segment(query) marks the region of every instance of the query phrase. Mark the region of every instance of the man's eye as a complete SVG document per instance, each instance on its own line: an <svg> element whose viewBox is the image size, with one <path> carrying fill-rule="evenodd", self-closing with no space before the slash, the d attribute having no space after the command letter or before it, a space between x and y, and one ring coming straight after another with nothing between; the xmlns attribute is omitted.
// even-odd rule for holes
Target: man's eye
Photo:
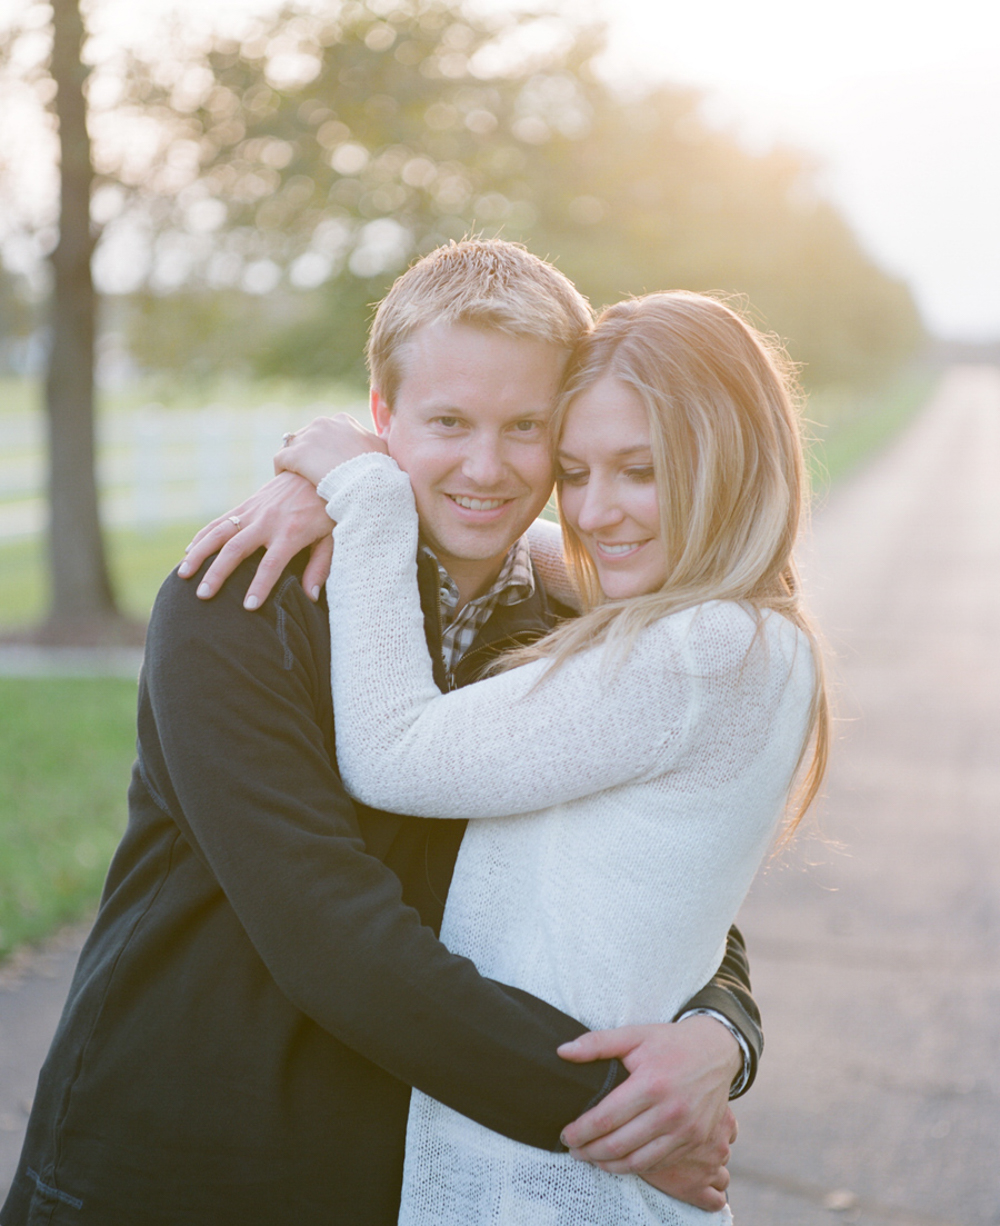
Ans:
<svg viewBox="0 0 1000 1226"><path fill-rule="evenodd" d="M441 416L436 419L438 424L447 429L452 429L459 425L459 419L454 416Z"/></svg>

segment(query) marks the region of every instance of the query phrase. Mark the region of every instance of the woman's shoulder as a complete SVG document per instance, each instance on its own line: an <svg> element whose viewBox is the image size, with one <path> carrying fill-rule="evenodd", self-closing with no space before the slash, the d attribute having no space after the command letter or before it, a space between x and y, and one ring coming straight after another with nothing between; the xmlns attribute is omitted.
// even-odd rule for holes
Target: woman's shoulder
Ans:
<svg viewBox="0 0 1000 1226"><path fill-rule="evenodd" d="M687 660L696 666L700 675L729 672L734 669L744 669L750 659L757 657L787 668L802 652L809 658L810 645L806 636L793 622L774 610L756 608L747 602L726 600L713 600L694 605L662 618L653 628L655 637L682 653Z"/></svg>

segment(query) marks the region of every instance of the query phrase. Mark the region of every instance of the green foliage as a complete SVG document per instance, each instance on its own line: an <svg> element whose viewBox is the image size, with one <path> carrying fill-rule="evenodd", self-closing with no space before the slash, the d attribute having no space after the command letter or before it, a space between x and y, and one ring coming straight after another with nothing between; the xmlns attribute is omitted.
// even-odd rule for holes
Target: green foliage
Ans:
<svg viewBox="0 0 1000 1226"><path fill-rule="evenodd" d="M126 791L130 764L134 756L136 682L109 678L71 680L0 678L0 959L20 943L40 938L59 925L76 919L96 903L109 861L126 823Z"/></svg>
<svg viewBox="0 0 1000 1226"><path fill-rule="evenodd" d="M134 63L126 79L130 106L165 123L170 131L162 166L141 187L167 250L186 243L195 267L172 313L187 329L187 347L159 346L143 312L170 313L170 298L144 303L133 332L137 353L150 366L182 360L363 378L361 355L370 306L412 256L468 232L502 234L554 259L599 306L631 293L680 287L747 296L764 324L785 338L811 384L876 379L895 369L922 339L922 328L908 290L875 267L838 213L817 195L813 165L788 149L754 156L703 122L697 93L665 86L627 103L591 71L600 32L543 14L502 23L473 15L454 0L370 0L365 4L345 0L314 14L289 8L242 43L180 44L153 64ZM516 52L518 27L540 21L558 25L562 36L547 52ZM242 280L244 288L212 303L210 290Z"/></svg>

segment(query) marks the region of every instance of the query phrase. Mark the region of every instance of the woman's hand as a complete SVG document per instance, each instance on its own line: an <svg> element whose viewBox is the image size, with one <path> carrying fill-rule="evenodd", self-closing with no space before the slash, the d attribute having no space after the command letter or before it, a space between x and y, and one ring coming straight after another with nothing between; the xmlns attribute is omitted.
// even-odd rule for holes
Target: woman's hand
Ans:
<svg viewBox="0 0 1000 1226"><path fill-rule="evenodd" d="M332 417L319 417L301 430L287 436L284 446L275 454L274 463L276 473L287 471L296 473L317 485L329 471L348 460L370 452L387 454L387 446L379 436L361 426L354 417L345 412Z"/></svg>
<svg viewBox="0 0 1000 1226"><path fill-rule="evenodd" d="M278 475L243 503L201 529L189 546L177 573L182 579L193 576L208 557L219 552L197 588L197 595L203 599L212 598L244 559L263 546L266 551L244 598L244 608L257 609L267 597L284 569L298 552L312 546L311 556L303 574L303 586L310 599L316 600L329 573L333 550L332 523L326 513L324 501L316 494L315 484L292 472L285 472Z"/></svg>

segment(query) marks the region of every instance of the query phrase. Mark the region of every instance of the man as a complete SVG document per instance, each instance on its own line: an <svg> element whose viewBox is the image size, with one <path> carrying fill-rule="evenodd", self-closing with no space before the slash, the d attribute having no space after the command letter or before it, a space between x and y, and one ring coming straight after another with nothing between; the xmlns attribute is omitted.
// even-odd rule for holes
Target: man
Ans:
<svg viewBox="0 0 1000 1226"><path fill-rule="evenodd" d="M735 1038L709 1017L588 1037L561 1060L555 1050L585 1027L523 992L487 980L435 940L463 824L402 818L353 806L335 774L326 611L304 595L301 556L252 618L241 612L238 581L205 607L179 579L168 578L153 610L139 699L138 754L130 790L130 819L40 1081L18 1177L0 1217L2 1223L200 1224L302 1222L381 1226L395 1221L409 1085L517 1140L555 1150L565 1143L615 1169L663 1168L648 1177L709 1207L719 1207L729 1127L724 1090L742 1065ZM567 353L589 322L587 305L554 269L510 244L466 243L429 255L400 279L379 310L370 344L375 419L388 448L413 479L427 547L419 561L427 631L443 686L471 681L501 649L544 633L556 616L518 540L547 499L552 477L544 426ZM760 1043L737 936L722 974L692 1004L708 1007L740 1033L753 1065ZM200 594L210 595L239 545L200 580ZM665 1071L681 1078L664 1096Z"/></svg>

